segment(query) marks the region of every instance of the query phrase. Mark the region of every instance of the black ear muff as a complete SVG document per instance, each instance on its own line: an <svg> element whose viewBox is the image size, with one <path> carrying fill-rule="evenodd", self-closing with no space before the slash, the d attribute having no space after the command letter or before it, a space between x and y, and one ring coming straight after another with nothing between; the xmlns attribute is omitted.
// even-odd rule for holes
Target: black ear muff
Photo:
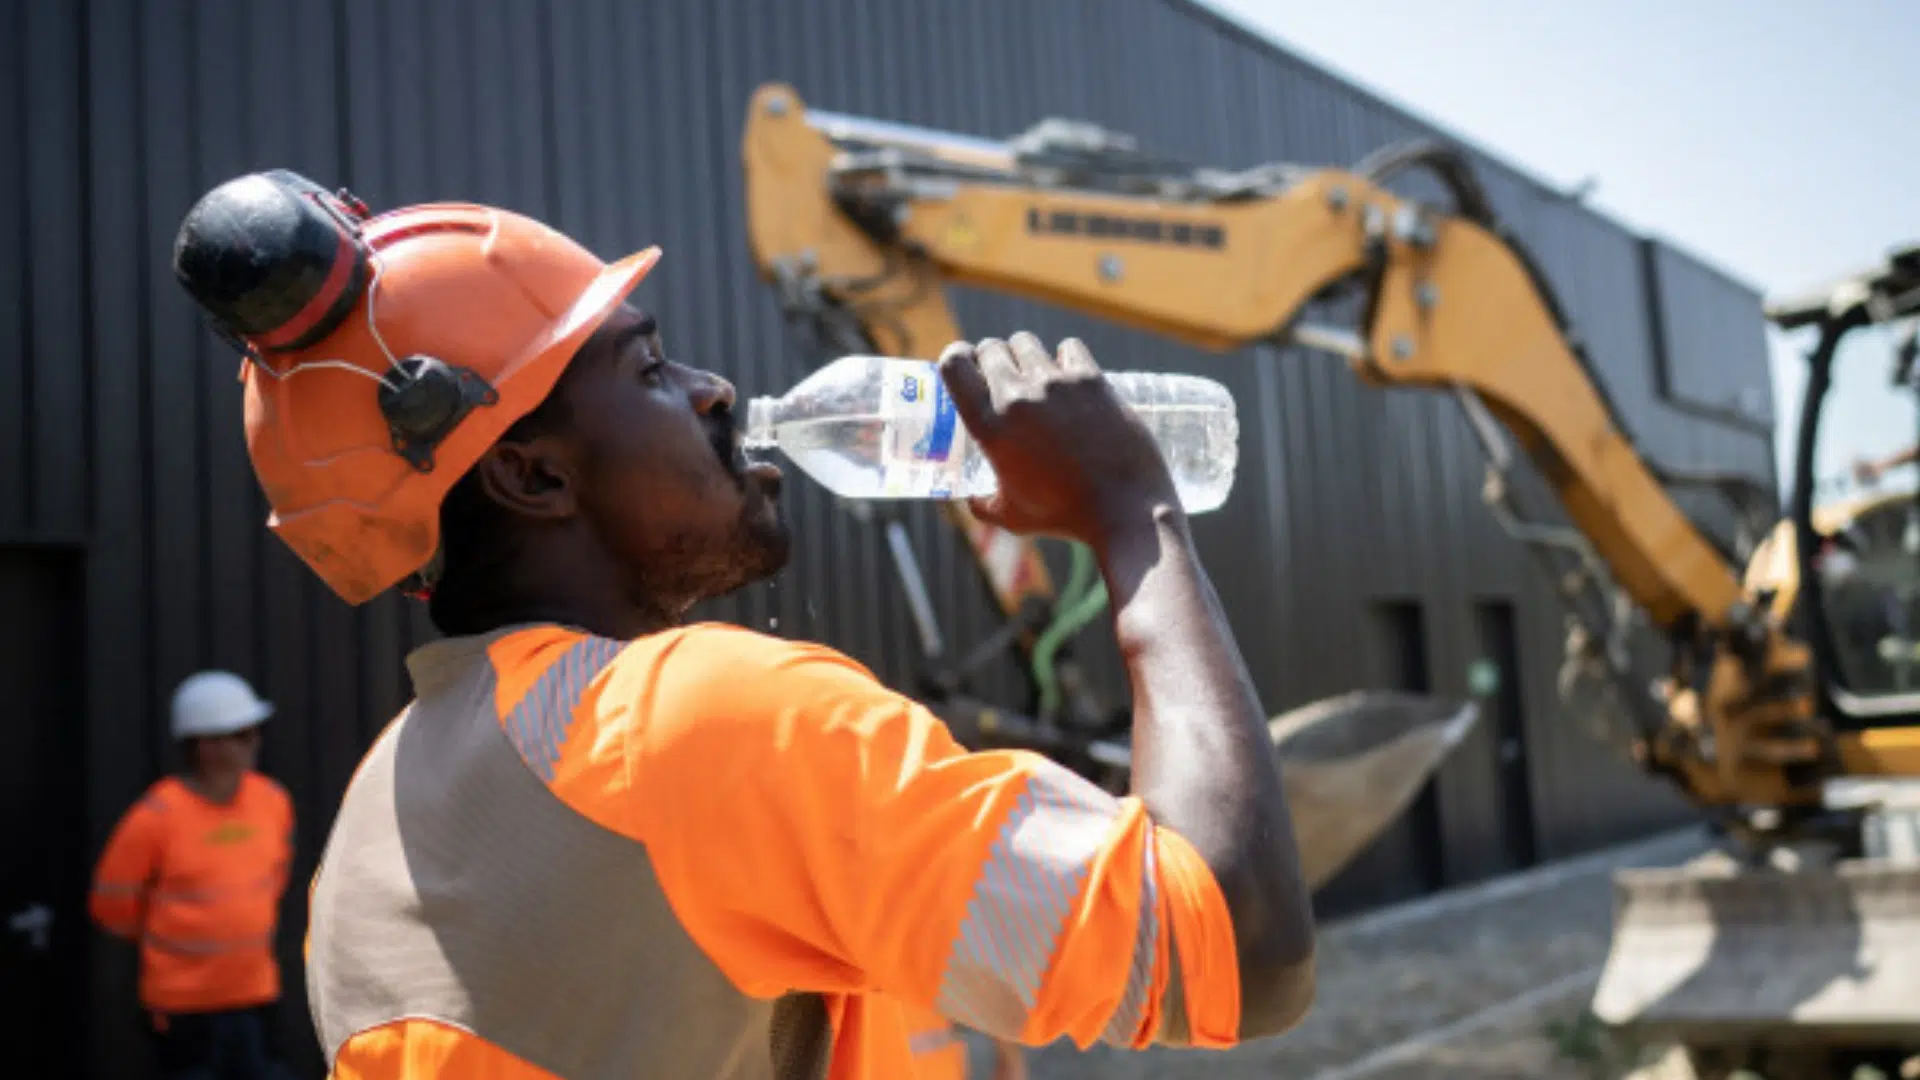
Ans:
<svg viewBox="0 0 1920 1080"><path fill-rule="evenodd" d="M364 203L344 189L330 193L297 173L278 169L249 174L226 182L202 197L188 212L175 238L173 265L176 276L205 313L216 332L261 366L273 371L272 354L299 351L321 342L353 311L372 279L372 256L359 230L370 215ZM481 377L431 356L411 355L380 376L379 406L388 424L396 452L422 473L434 468L434 449L474 407L497 403L498 392Z"/></svg>
<svg viewBox="0 0 1920 1080"><path fill-rule="evenodd" d="M220 335L246 352L270 354L302 350L324 339L352 310L369 283L371 258L357 228L367 215L365 205L345 191L331 194L303 176L286 170L266 170L230 180L203 196L187 213L176 235L172 265L177 278L209 318Z"/></svg>
<svg viewBox="0 0 1920 1080"><path fill-rule="evenodd" d="M473 408L498 402L498 391L484 379L464 368L455 367L431 356L413 355L401 360L382 382L378 403L391 431L395 450L422 473L433 470L433 449Z"/></svg>

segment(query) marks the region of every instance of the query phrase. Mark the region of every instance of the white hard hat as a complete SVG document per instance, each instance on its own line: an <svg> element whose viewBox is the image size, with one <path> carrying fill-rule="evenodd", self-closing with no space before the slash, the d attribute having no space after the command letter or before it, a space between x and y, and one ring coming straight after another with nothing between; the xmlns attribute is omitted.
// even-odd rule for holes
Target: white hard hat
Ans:
<svg viewBox="0 0 1920 1080"><path fill-rule="evenodd" d="M204 671L189 676L176 689L172 702L172 732L175 739L229 734L260 724L274 712L272 704L258 697L248 682L237 675L223 671Z"/></svg>

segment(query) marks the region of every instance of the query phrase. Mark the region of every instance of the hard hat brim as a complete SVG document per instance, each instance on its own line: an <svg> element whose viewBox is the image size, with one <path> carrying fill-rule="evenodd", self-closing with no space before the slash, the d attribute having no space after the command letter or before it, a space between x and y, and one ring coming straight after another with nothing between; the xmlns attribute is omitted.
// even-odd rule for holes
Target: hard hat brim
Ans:
<svg viewBox="0 0 1920 1080"><path fill-rule="evenodd" d="M183 739L190 738L229 735L261 725L274 715L275 707L271 702L262 701L247 710L214 722L189 725L177 731L176 737Z"/></svg>
<svg viewBox="0 0 1920 1080"><path fill-rule="evenodd" d="M652 245L608 265L579 297L554 332L556 351L564 352L568 359L632 292L661 259L662 249Z"/></svg>

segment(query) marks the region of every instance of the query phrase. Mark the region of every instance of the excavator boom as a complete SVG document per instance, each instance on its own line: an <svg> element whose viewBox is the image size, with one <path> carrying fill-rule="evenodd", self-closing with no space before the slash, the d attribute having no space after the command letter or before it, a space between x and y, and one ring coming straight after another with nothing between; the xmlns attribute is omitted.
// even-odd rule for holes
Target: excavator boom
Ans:
<svg viewBox="0 0 1920 1080"><path fill-rule="evenodd" d="M1573 354L1529 270L1508 246L1471 220L1429 213L1359 174L1330 169L1281 173L1235 184L1109 182L1104 191L1090 179L1046 179L1046 164L1029 165L1011 148L981 140L927 135L830 114L802 118L789 89L771 88L748 123L747 161L756 250L763 265L811 251L822 278L862 278L884 273L887 250L910 251L926 268L904 275L898 305L875 325L880 348L922 356L959 336L945 302L924 276L1043 300L1215 352L1294 339L1342 353L1365 379L1381 385L1423 386L1474 393L1540 458L1576 523L1636 602L1663 627L1691 614L1720 629L1730 624L1740 594L1737 574L1682 514L1621 433ZM1359 284L1379 299L1361 336L1295 323L1308 301ZM764 107L781 99L795 103L792 113ZM794 183L797 176L829 177L828 183Z"/></svg>

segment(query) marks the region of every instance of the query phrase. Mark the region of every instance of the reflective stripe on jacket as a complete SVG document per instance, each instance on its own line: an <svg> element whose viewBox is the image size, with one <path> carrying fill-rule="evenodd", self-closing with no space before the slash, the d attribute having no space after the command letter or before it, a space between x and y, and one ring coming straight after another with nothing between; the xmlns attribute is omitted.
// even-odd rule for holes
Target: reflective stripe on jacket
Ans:
<svg viewBox="0 0 1920 1080"><path fill-rule="evenodd" d="M888 689L839 652L706 623L620 643L545 624L429 643L408 658L417 698L375 743L348 787L312 890L308 995L332 1075L344 1078L519 1077L780 1080L911 1076L907 1007L934 1010L984 1032L1037 1045L1060 1039L1145 1046L1169 1001L1180 1002L1197 1046L1230 1046L1239 1021L1231 929L1216 883L1185 840L1151 824L1137 798L1116 799L1035 753L966 753L926 708Z"/></svg>
<svg viewBox="0 0 1920 1080"><path fill-rule="evenodd" d="M89 913L104 930L137 941L140 948L140 997L144 1007L161 1014L245 1007L278 999L281 979L273 949L279 903L286 885L292 849L293 818L290 799L280 785L261 774L247 773L229 804L213 804L176 777L157 781L117 824L95 868Z"/></svg>
<svg viewBox="0 0 1920 1080"><path fill-rule="evenodd" d="M914 1063L913 1080L966 1080L968 1072L968 1048L952 1023L931 1010L907 1007L905 1011L909 1032L909 1047Z"/></svg>

